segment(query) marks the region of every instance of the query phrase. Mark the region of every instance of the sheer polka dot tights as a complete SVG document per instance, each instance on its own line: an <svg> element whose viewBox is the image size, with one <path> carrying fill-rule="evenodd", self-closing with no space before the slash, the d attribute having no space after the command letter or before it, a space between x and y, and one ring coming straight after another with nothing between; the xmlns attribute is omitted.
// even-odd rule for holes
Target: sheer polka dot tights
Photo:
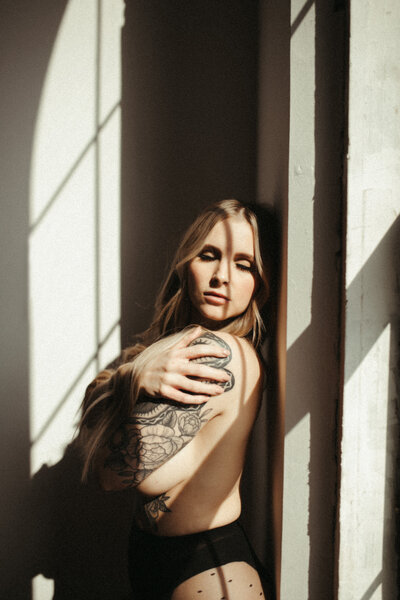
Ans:
<svg viewBox="0 0 400 600"><path fill-rule="evenodd" d="M245 600L266 599L264 593L258 572L248 564L244 562L233 562L216 568L213 568L198 574L185 581L176 588L171 596L171 600Z"/></svg>

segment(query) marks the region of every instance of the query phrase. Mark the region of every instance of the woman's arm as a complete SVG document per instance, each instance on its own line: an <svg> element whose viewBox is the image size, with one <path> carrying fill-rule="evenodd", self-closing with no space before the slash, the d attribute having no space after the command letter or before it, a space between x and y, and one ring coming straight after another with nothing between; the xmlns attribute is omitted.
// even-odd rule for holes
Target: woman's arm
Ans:
<svg viewBox="0 0 400 600"><path fill-rule="evenodd" d="M212 335L202 335L201 327L196 327L170 348L160 352L153 360L147 362L145 366L138 375L139 394L152 398L162 398L185 404L200 404L206 402L210 396L219 395L225 391L229 378L223 367L230 354L229 349Z"/></svg>
<svg viewBox="0 0 400 600"><path fill-rule="evenodd" d="M146 397L135 405L133 413L120 427L113 436L104 452L99 457L97 469L101 485L106 489L121 489L138 485L190 443L208 421L219 414L219 408L209 403L183 405L167 400L158 400ZM222 356L206 356L201 349L201 356L192 359L193 362L201 362L207 369L207 374L210 378L221 369L224 374L223 391L229 391L234 387L235 379L232 371L226 368L232 357L232 352L228 343L218 335L208 332L204 332L190 342L190 347L220 347ZM202 382L204 386L213 386L208 380Z"/></svg>

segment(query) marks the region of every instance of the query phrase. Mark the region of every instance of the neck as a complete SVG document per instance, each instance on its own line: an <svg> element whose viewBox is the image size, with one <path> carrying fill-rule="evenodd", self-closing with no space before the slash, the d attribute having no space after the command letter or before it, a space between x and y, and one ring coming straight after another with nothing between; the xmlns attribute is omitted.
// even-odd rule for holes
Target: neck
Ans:
<svg viewBox="0 0 400 600"><path fill-rule="evenodd" d="M188 325L200 325L200 326L213 331L223 330L225 328L235 319L233 318L227 319L223 321L208 320L201 316L196 310L192 308L189 317L189 321Z"/></svg>

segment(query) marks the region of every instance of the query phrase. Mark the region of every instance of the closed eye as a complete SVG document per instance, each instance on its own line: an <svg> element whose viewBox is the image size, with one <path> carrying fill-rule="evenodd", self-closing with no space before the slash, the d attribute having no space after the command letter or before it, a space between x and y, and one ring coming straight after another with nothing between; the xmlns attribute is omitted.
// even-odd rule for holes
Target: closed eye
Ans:
<svg viewBox="0 0 400 600"><path fill-rule="evenodd" d="M254 266L253 264L245 263L241 263L237 262L236 265L236 267L240 270L242 270L248 272L254 272Z"/></svg>
<svg viewBox="0 0 400 600"><path fill-rule="evenodd" d="M199 258L203 261L212 261L216 260L216 258L214 254L208 252L206 253L205 254L204 252L199 254Z"/></svg>
<svg viewBox="0 0 400 600"><path fill-rule="evenodd" d="M211 245L205 245L202 249L198 255L198 256L202 261L209 262L219 259L221 255L220 251L218 249Z"/></svg>

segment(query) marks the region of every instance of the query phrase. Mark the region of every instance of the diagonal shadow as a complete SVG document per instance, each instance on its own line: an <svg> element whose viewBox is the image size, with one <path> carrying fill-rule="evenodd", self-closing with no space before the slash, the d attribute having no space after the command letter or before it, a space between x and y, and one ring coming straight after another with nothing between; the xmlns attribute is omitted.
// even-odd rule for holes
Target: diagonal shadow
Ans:
<svg viewBox="0 0 400 600"><path fill-rule="evenodd" d="M96 351L89 357L67 389L62 397L38 432L33 440L31 440L31 446L35 445L42 437L48 429L70 396L73 391L80 381L92 362L97 360L101 349L107 342L120 323L120 319L115 323L114 323L105 336L98 345Z"/></svg>
<svg viewBox="0 0 400 600"><path fill-rule="evenodd" d="M88 142L82 150L60 183L44 208L33 223L29 226L29 233L32 234L44 219L56 201L63 189L64 189L86 155L91 148L98 140L99 133L102 131L120 106L121 102L119 101L112 107L101 124L98 125L96 133Z"/></svg>
<svg viewBox="0 0 400 600"><path fill-rule="evenodd" d="M311 307L311 322L287 351L287 376L285 432L287 436L308 415L309 432L302 434L302 448L309 441L309 464L305 464L306 456L300 458L301 464L308 474L308 491L304 482L304 497L301 510L305 510L308 497L308 515L298 515L307 525L309 559L302 564L308 565L308 573L303 574L308 586L308 598L332 598L334 587L334 545L337 467L335 462L336 446L336 413L340 387L339 376L340 304L341 254L342 233L341 229L342 195L341 183L345 108L343 89L345 80L344 25L344 14L333 15L331 3L315 0L315 109L314 118L315 182L313 204L313 241ZM307 2L302 13L304 17L312 5Z"/></svg>
<svg viewBox="0 0 400 600"><path fill-rule="evenodd" d="M400 239L400 219L398 217L351 283L346 292L347 305L359 304L359 299L365 286L365 282L372 282L372 287L379 298L379 288L377 274L383 276L387 271L387 266L394 263L396 256L398 240ZM362 346L351 346L351 331L349 331L349 341L351 350L347 350L346 354L347 366L345 377L345 382L349 380L371 349L382 332L382 328L376 323L371 322L367 336ZM312 321L309 326L305 329L287 351L290 356L297 357L307 352L311 349L315 326ZM295 426L309 411L310 407L307 402L298 402L286 413L286 434L290 432ZM300 363L292 358L292 368L296 379L297 374L306 378L306 386L311 385L316 375L311 371L304 371ZM392 307L392 313L395 317L396 307Z"/></svg>
<svg viewBox="0 0 400 600"><path fill-rule="evenodd" d="M359 324L353 322L352 326L357 328L353 335L353 329L347 329L346 340L349 349L346 353L346 360L345 383L349 380L371 349L382 332L382 328L374 317L377 309L384 307L388 317L388 323L395 323L398 307L395 303L389 305L386 299L386 289L393 289L393 265L397 266L398 248L400 237L400 217L397 217L374 251L348 287L346 297L348 306L358 306L360 310L360 319L368 320L368 328L360 346L354 340L359 337Z"/></svg>
<svg viewBox="0 0 400 600"><path fill-rule="evenodd" d="M360 599L361 600L370 600L373 596L375 592L379 587L382 583L382 572L380 572L375 578L366 591Z"/></svg>
<svg viewBox="0 0 400 600"><path fill-rule="evenodd" d="M293 22L291 26L291 37L293 36L299 27L313 5L315 1L316 0L307 0L303 6L299 13Z"/></svg>
<svg viewBox="0 0 400 600"><path fill-rule="evenodd" d="M327 408L323 401L318 405L307 397L298 395L295 402L288 401L286 415L286 433L290 432L301 419L308 413L311 417L310 505L309 525L311 556L315 553L320 554L322 520L319 515L321 503L330 501L325 489L321 492L321 479L328 466L320 461L326 450L330 453L332 449L333 439L323 442L321 447L320 432L326 430ZM347 306L359 305L361 295L368 296L369 308L373 313L377 305L381 306L386 287L385 282L389 265L393 265L397 250L397 245L400 238L400 218L398 218L353 280L347 291ZM316 373L326 379L326 369L321 358L315 355L315 339L324 329L324 323L316 319L315 305L313 303L313 319L309 326L288 350L288 369L294 381L302 379L305 389L314 390L316 383ZM382 332L382 327L375 318L368 320L369 326L362 344L358 343L359 333L352 335L351 327L359 327L358 323L352 321L347 330L346 362L347 366L345 381L348 381L370 351ZM397 307L386 307L389 320L396 330L397 320L396 313ZM314 574L316 562L310 560L309 584L316 587L318 580ZM314 370L304 368L303 356L314 356ZM385 527L390 527L394 517L386 512L391 508L385 505ZM323 387L326 391L326 396L320 395L325 399L333 395L328 382L324 380ZM386 481L396 480L395 473L387 473ZM288 399L296 394L295 390L288 388ZM385 497L390 498L394 491L386 488ZM326 351L323 346L319 352L323 355ZM336 360L332 353L332 361ZM395 360L391 356L391 364Z"/></svg>

